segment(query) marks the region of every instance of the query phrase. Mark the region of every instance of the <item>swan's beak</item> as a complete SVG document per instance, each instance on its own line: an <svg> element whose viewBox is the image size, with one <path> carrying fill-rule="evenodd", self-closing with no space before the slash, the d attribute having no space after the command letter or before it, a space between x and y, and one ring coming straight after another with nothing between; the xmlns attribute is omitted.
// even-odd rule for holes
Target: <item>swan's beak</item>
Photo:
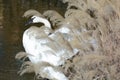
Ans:
<svg viewBox="0 0 120 80"><path fill-rule="evenodd" d="M33 19L35 18L32 18L28 20L25 25L26 26L33 23Z"/></svg>

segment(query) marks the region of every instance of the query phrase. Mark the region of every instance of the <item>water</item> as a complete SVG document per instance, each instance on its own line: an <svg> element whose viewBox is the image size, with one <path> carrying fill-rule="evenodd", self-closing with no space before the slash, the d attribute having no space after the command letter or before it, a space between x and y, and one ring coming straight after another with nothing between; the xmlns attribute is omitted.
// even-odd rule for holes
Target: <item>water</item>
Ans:
<svg viewBox="0 0 120 80"><path fill-rule="evenodd" d="M4 1L0 1L0 33L0 80L33 80L34 76L34 74L27 74L23 76L20 77L17 73L20 67L21 63L20 61L15 60L15 56L18 52L23 51L24 51L24 49L22 45L22 35L25 29L26 29L29 28L24 26L25 22L24 18L21 17L26 10L31 9L35 9L41 12L42 12L48 9L53 9L58 10L58 12L62 13L64 12L61 12L65 10L65 6L62 6L60 1L54 0L33 0L2 0Z"/></svg>

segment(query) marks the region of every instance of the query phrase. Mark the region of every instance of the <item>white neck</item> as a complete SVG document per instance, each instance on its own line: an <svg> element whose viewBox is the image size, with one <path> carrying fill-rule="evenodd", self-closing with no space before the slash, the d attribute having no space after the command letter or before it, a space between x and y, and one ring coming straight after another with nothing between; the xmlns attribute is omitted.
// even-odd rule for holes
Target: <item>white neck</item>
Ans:
<svg viewBox="0 0 120 80"><path fill-rule="evenodd" d="M39 23L39 22L43 23L46 27L51 28L51 24L50 23L47 19L39 17L36 16L33 20L33 23Z"/></svg>

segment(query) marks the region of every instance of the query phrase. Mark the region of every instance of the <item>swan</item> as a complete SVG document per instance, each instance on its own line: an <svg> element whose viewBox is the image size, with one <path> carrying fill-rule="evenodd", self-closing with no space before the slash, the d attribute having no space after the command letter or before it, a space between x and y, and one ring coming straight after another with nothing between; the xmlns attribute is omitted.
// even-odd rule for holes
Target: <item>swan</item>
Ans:
<svg viewBox="0 0 120 80"><path fill-rule="evenodd" d="M43 77L45 77L49 79L64 80L68 80L68 78L58 69L53 68L64 64L66 62L64 61L68 59L73 56L72 55L73 53L71 48L67 42L60 33L56 32L58 33L52 33L52 30L51 25L48 20L42 17L38 16L38 13L36 17L36 15L34 15L31 17L32 21L30 19L30 21L34 23L38 23L40 22L44 24L44 25L40 27L32 26L26 30L24 31L23 36L23 46L25 50L25 53L20 53L16 55L16 58L20 58L19 59L25 56L26 56L30 59L30 63L28 62L24 64L29 65L33 67L33 71L35 71L35 74L38 75L38 74ZM45 63L48 65L44 66L46 65L40 65ZM27 16L25 11L25 14L28 18L28 14ZM22 74L25 72L21 72ZM29 16L31 16L30 13ZM22 56L22 57L20 56L21 54ZM27 12L28 13L30 10ZM32 65L29 64L31 63ZM58 75L60 76L55 76Z"/></svg>

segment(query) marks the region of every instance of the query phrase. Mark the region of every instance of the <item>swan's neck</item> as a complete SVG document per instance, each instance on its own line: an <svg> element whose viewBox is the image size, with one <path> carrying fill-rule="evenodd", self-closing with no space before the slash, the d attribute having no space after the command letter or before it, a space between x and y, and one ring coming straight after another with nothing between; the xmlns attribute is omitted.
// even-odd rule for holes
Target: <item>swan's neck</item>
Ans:
<svg viewBox="0 0 120 80"><path fill-rule="evenodd" d="M39 22L43 23L46 27L51 28L51 26L50 22L46 19L39 17L35 17L33 20L34 23L39 23Z"/></svg>

